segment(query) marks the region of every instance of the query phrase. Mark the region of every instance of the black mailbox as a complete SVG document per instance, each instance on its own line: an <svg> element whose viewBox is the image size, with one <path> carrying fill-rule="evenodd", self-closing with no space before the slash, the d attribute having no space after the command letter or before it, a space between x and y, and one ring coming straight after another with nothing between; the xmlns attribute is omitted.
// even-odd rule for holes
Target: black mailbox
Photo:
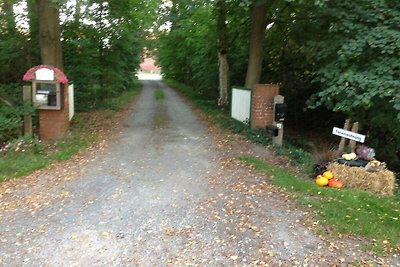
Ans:
<svg viewBox="0 0 400 267"><path fill-rule="evenodd" d="M286 116L288 107L286 103L278 103L280 104L275 104L275 116L274 118L276 122L280 122L284 121Z"/></svg>
<svg viewBox="0 0 400 267"><path fill-rule="evenodd" d="M278 137L279 132L279 128L277 126L270 124L271 125L267 125L266 128L266 132L271 135L276 137L277 135Z"/></svg>
<svg viewBox="0 0 400 267"><path fill-rule="evenodd" d="M37 109L59 110L63 109L64 95L64 86L63 84L51 81L33 81L33 100L34 104L39 108Z"/></svg>

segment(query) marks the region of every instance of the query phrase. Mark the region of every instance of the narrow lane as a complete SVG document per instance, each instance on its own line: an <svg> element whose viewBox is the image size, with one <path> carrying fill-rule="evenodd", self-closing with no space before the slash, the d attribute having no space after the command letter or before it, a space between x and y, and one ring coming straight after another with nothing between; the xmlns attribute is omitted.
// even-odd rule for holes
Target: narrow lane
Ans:
<svg viewBox="0 0 400 267"><path fill-rule="evenodd" d="M350 262L363 260L368 263L371 257L360 252L358 241L348 240L333 243L324 241L302 223L306 212L294 209L286 195L266 182L266 178L250 170L233 158L221 160L215 148L216 143L186 104L176 94L161 81L143 81L143 90L133 111L125 121L121 133L112 137L108 147L89 158L56 173L51 169L34 184L25 184L24 178L15 182L15 188L0 187L0 266L304 266L346 265ZM156 100L155 95L156 90L162 90L165 95L165 100Z"/></svg>
<svg viewBox="0 0 400 267"><path fill-rule="evenodd" d="M79 176L70 181L64 181L46 193L57 199L37 212L32 213L31 203L26 207L3 213L0 218L1 238L0 248L1 264L12 266L25 264L59 266L123 265L167 262L170 249L178 254L180 240L166 243L160 236L176 229L186 229L193 221L192 217L198 204L205 199L208 193L208 185L205 178L208 173L215 171L215 155L211 149L211 140L188 106L183 103L176 93L159 81L143 81L143 90L134 111L125 121L123 131L108 148L93 161L83 166ZM38 192L40 188L32 188L13 194L30 195ZM155 100L155 90L162 90L165 95L165 100ZM37 197L38 202L43 201Z"/></svg>

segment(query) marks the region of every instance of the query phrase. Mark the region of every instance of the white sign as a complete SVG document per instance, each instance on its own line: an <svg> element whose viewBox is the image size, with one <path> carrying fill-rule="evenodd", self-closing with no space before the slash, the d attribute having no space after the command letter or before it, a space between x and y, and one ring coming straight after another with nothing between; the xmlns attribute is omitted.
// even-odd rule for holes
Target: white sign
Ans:
<svg viewBox="0 0 400 267"><path fill-rule="evenodd" d="M74 85L72 84L70 84L68 88L69 98L69 119L71 122L71 120L74 115Z"/></svg>
<svg viewBox="0 0 400 267"><path fill-rule="evenodd" d="M250 119L251 103L251 90L247 89L237 88L232 88L232 95L231 114L232 118L233 118L241 122L245 122L249 120Z"/></svg>
<svg viewBox="0 0 400 267"><path fill-rule="evenodd" d="M39 68L36 72L36 80L54 81L54 71L50 69L44 68L40 69Z"/></svg>
<svg viewBox="0 0 400 267"><path fill-rule="evenodd" d="M365 135L363 135L349 131L345 130L340 128L334 127L332 133L333 134L342 137L352 140L353 140L357 142L364 143L365 139Z"/></svg>

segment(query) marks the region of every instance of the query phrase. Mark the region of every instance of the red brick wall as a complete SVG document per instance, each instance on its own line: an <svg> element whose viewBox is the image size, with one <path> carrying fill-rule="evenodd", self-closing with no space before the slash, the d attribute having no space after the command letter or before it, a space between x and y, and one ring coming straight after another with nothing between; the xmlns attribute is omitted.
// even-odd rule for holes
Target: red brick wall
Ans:
<svg viewBox="0 0 400 267"><path fill-rule="evenodd" d="M270 85L257 84L253 88L252 93L251 116L251 127L254 129L265 128L265 125L272 124L274 113L273 115L274 109L273 107L274 103L274 97L279 94L279 85L274 84Z"/></svg>
<svg viewBox="0 0 400 267"><path fill-rule="evenodd" d="M64 88L64 107L60 110L39 110L39 134L41 140L47 140L58 139L66 136L69 130L69 119L68 96L68 84L66 84Z"/></svg>

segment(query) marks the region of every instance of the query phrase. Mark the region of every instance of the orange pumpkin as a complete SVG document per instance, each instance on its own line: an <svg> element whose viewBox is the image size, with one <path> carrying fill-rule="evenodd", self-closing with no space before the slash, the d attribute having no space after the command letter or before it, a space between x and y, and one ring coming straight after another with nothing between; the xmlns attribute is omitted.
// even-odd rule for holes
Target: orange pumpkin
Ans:
<svg viewBox="0 0 400 267"><path fill-rule="evenodd" d="M330 187L337 188L341 188L343 187L343 183L340 180L336 179L332 178L334 179L330 179L328 182L328 186Z"/></svg>

